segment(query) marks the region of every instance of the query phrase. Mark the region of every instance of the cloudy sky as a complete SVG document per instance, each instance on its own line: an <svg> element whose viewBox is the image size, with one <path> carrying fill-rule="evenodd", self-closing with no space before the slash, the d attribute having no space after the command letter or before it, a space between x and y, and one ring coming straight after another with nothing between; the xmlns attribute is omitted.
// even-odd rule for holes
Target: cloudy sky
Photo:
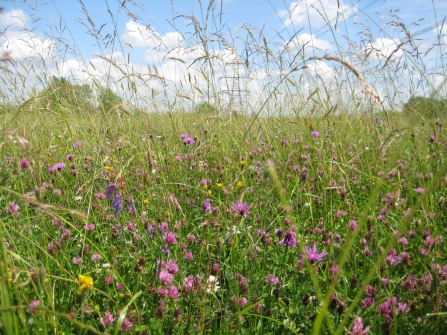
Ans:
<svg viewBox="0 0 447 335"><path fill-rule="evenodd" d="M338 0L222 0L215 0L208 16L209 0L165 0L127 1L66 1L55 0L51 1L0 1L0 57L14 60L0 63L25 77L35 75L28 83L38 84L52 75L64 76L73 81L91 84L94 77L103 85L115 84L114 90L128 85L129 75L137 82L153 93L158 94L171 84L170 90L183 93L194 99L199 99L211 74L219 92L230 92L233 87L232 77L237 73L241 77L251 77L248 89L261 92L266 89L263 81L270 76L303 64L303 60L312 56L334 55L345 59L347 55L354 63L363 57L382 64L398 63L406 55L397 46L412 34L416 42L412 45L404 43L403 48L414 49L417 45L419 61L434 84L440 84L445 73L445 45L447 41L447 26L437 25L447 14L447 1L443 0ZM324 79L335 75L332 63L322 60L307 62L307 70ZM207 68L203 62L206 57L213 66ZM249 62L250 70L240 74ZM7 88L3 87L3 93L8 96ZM33 69L22 69L23 64Z"/></svg>

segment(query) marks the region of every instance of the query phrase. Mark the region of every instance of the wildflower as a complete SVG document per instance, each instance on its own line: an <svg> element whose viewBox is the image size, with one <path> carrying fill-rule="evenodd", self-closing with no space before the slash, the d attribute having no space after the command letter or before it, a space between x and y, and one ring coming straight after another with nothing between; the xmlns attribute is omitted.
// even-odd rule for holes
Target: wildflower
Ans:
<svg viewBox="0 0 447 335"><path fill-rule="evenodd" d="M250 206L246 203L242 203L239 201L236 202L231 205L231 209L237 212L242 216L246 217L251 213L249 210Z"/></svg>
<svg viewBox="0 0 447 335"><path fill-rule="evenodd" d="M191 252L186 252L185 256L184 257L185 259L191 261L189 260L193 260L193 253Z"/></svg>
<svg viewBox="0 0 447 335"><path fill-rule="evenodd" d="M74 149L81 147L83 143L84 142L78 141L73 143L73 148L76 148Z"/></svg>
<svg viewBox="0 0 447 335"><path fill-rule="evenodd" d="M144 205L148 205L149 204L149 200L148 199L144 199L143 202Z"/></svg>
<svg viewBox="0 0 447 335"><path fill-rule="evenodd" d="M350 232L354 232L357 228L357 226L358 226L356 221L354 220L350 220L349 223L348 227Z"/></svg>
<svg viewBox="0 0 447 335"><path fill-rule="evenodd" d="M21 168L28 168L30 165L29 161L27 159L23 158L21 158L19 164Z"/></svg>
<svg viewBox="0 0 447 335"><path fill-rule="evenodd" d="M113 324L116 319L117 318L114 318L112 314L108 312L105 312L105 316L100 318L100 323L105 327L103 328L107 328Z"/></svg>
<svg viewBox="0 0 447 335"><path fill-rule="evenodd" d="M48 169L49 173L53 173L57 170L59 170L59 171L63 169L66 165L63 163L58 163L54 165Z"/></svg>
<svg viewBox="0 0 447 335"><path fill-rule="evenodd" d="M354 322L353 326L348 334L349 335L364 335L368 334L369 330L370 327L363 328L363 319L359 317L357 317Z"/></svg>
<svg viewBox="0 0 447 335"><path fill-rule="evenodd" d="M278 282L279 281L277 277L276 277L272 274L270 274L268 275L266 280L268 284L272 285L276 285Z"/></svg>
<svg viewBox="0 0 447 335"><path fill-rule="evenodd" d="M73 257L72 259L72 263L76 265L78 265L82 262L82 258L77 257Z"/></svg>
<svg viewBox="0 0 447 335"><path fill-rule="evenodd" d="M169 232L163 236L163 240L168 244L173 244L177 243L176 236L175 237L175 232Z"/></svg>
<svg viewBox="0 0 447 335"><path fill-rule="evenodd" d="M166 296L171 299L174 300L179 298L180 297L180 293L178 291L177 287L172 285L173 286L170 286L166 293Z"/></svg>
<svg viewBox="0 0 447 335"><path fill-rule="evenodd" d="M296 242L295 233L292 231L288 231L285 235L285 237L278 243L279 245L284 244L287 246L285 247L296 247Z"/></svg>
<svg viewBox="0 0 447 335"><path fill-rule="evenodd" d="M95 224L88 224L86 227L86 231L91 231L95 230Z"/></svg>
<svg viewBox="0 0 447 335"><path fill-rule="evenodd" d="M218 279L215 276L211 275L210 275L207 280L206 283L207 283L206 292L209 293L216 293L218 290L220 288Z"/></svg>
<svg viewBox="0 0 447 335"><path fill-rule="evenodd" d="M95 196L99 199L102 200L106 198L106 195L104 193L100 192L101 193L97 193Z"/></svg>
<svg viewBox="0 0 447 335"><path fill-rule="evenodd" d="M216 183L217 187L218 187L223 190L225 189L224 183L220 181L219 181Z"/></svg>
<svg viewBox="0 0 447 335"><path fill-rule="evenodd" d="M9 205L6 210L8 214L15 216L17 216L18 215L19 207L15 202L10 202Z"/></svg>
<svg viewBox="0 0 447 335"><path fill-rule="evenodd" d="M159 275L159 279L163 285L167 285L166 286L171 284L174 278L174 275L169 272L165 270L161 270Z"/></svg>
<svg viewBox="0 0 447 335"><path fill-rule="evenodd" d="M244 182L243 181L239 181L236 185L237 188L241 188L244 184Z"/></svg>
<svg viewBox="0 0 447 335"><path fill-rule="evenodd" d="M106 166L108 165L104 166L104 169L108 171L112 171L113 169L113 167L111 166Z"/></svg>
<svg viewBox="0 0 447 335"><path fill-rule="evenodd" d="M208 198L206 198L203 202L203 210L205 213L209 213L212 212L211 203L210 199Z"/></svg>
<svg viewBox="0 0 447 335"><path fill-rule="evenodd" d="M78 294L79 294L83 293L85 290L92 289L94 284L93 283L93 278L90 276L86 276L79 274L78 276L80 288L79 287Z"/></svg>
<svg viewBox="0 0 447 335"><path fill-rule="evenodd" d="M420 187L417 187L415 191L419 194L425 193L424 192L424 188Z"/></svg>
<svg viewBox="0 0 447 335"><path fill-rule="evenodd" d="M122 325L121 323L120 331L123 332L130 330L133 326L133 324L129 319L125 318L123 321Z"/></svg>
<svg viewBox="0 0 447 335"><path fill-rule="evenodd" d="M124 284L120 283L118 283L116 287L117 291L119 291L119 292L124 290L125 288Z"/></svg>
<svg viewBox="0 0 447 335"><path fill-rule="evenodd" d="M166 268L169 273L174 274L179 271L179 267L178 266L175 262L174 260L169 260L168 264Z"/></svg>
<svg viewBox="0 0 447 335"><path fill-rule="evenodd" d="M123 201L121 193L118 193L114 200L112 201L112 205L115 209L114 215L120 215L121 207L122 199Z"/></svg>
<svg viewBox="0 0 447 335"><path fill-rule="evenodd" d="M212 267L210 271L211 275L216 276L218 276L220 272L220 264L218 263L214 263L212 266Z"/></svg>
<svg viewBox="0 0 447 335"><path fill-rule="evenodd" d="M67 154L66 157L67 160L72 160L73 156L73 154L69 153L71 154Z"/></svg>
<svg viewBox="0 0 447 335"><path fill-rule="evenodd" d="M31 301L29 305L31 307L28 310L29 313L34 316L36 312L36 310L32 307L36 307L39 306L40 302L40 300L35 300Z"/></svg>
<svg viewBox="0 0 447 335"><path fill-rule="evenodd" d="M195 142L195 138L191 137L186 137L183 141L183 142L185 145L194 144Z"/></svg>
<svg viewBox="0 0 447 335"><path fill-rule="evenodd" d="M162 250L162 252L166 254L167 255L171 254L170 253L170 252L169 248L167 244L166 243Z"/></svg>
<svg viewBox="0 0 447 335"><path fill-rule="evenodd" d="M96 254L92 254L91 259L95 261L98 260L102 259L101 258L101 256L102 255L98 254L94 253Z"/></svg>
<svg viewBox="0 0 447 335"><path fill-rule="evenodd" d="M312 137L315 138L320 136L320 135L319 131L312 131L311 134Z"/></svg>
<svg viewBox="0 0 447 335"><path fill-rule="evenodd" d="M329 252L323 252L319 254L317 251L317 248L315 244L314 244L312 248L310 248L304 247L304 250L307 256L308 260L312 263L318 261L322 261L328 253Z"/></svg>
<svg viewBox="0 0 447 335"><path fill-rule="evenodd" d="M244 160L242 160L238 163L242 166L244 166L248 163Z"/></svg>
<svg viewBox="0 0 447 335"><path fill-rule="evenodd" d="M116 191L117 187L117 185L115 184L109 184L106 190L106 192L107 196L106 196L108 199L112 197ZM98 198L101 198L98 196L97 194Z"/></svg>

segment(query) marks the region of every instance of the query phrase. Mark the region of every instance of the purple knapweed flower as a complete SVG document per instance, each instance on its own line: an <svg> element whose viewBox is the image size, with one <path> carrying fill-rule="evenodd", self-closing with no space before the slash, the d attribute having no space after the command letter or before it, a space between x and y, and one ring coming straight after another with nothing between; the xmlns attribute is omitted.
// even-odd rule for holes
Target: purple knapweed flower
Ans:
<svg viewBox="0 0 447 335"><path fill-rule="evenodd" d="M58 163L54 165L48 169L49 173L53 173L57 170L59 170L59 171L63 169L66 165L63 163Z"/></svg>
<svg viewBox="0 0 447 335"><path fill-rule="evenodd" d="M195 142L195 138L191 137L187 137L183 139L183 143L186 145L194 144Z"/></svg>
<svg viewBox="0 0 447 335"><path fill-rule="evenodd" d="M242 216L247 217L251 212L248 210L252 207L245 203L241 203L239 200L231 205L231 209L237 212Z"/></svg>
<svg viewBox="0 0 447 335"><path fill-rule="evenodd" d="M284 244L287 246L285 247L296 247L296 243L295 232L291 231L288 231L285 235L285 237L278 243L279 245Z"/></svg>
<svg viewBox="0 0 447 335"><path fill-rule="evenodd" d="M314 244L312 248L310 248L304 247L304 252L305 252L308 259L311 263L318 261L322 261L328 253L328 252L317 253L317 248L315 244Z"/></svg>
<svg viewBox="0 0 447 335"><path fill-rule="evenodd" d="M81 147L83 143L84 142L78 141L73 143L73 148L76 148L74 149Z"/></svg>
<svg viewBox="0 0 447 335"><path fill-rule="evenodd" d="M312 137L315 138L320 136L320 135L319 131L312 131L311 134Z"/></svg>

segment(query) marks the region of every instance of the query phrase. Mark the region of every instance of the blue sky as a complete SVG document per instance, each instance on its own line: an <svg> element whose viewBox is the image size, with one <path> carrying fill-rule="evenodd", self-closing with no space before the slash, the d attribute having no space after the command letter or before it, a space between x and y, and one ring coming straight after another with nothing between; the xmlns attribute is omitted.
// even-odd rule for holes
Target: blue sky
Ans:
<svg viewBox="0 0 447 335"><path fill-rule="evenodd" d="M65 1L51 0L26 3L19 1L0 1L0 7L4 8L0 20L0 48L16 60L43 57L49 73L62 75L77 81L91 81L91 73L99 76L112 75L117 80L120 71L111 72L110 65L103 58L113 59L116 63L125 64L129 71L145 71L148 66L176 85L192 70L198 76L199 68L193 59L202 56L200 41L187 17L194 16L201 25L205 26L208 0L175 0L141 1L146 9L136 6L134 1L125 2L126 8L122 8L119 1L84 1L86 11L98 30L102 26L100 43L88 32L91 27L79 1ZM294 54L301 50L310 55L320 56L327 54L346 55L363 53L373 55L376 62L397 61L403 56L401 50L393 51L406 36L396 22L402 22L410 33L420 32L425 28L431 28L417 36L421 54L427 52L425 64L433 82L441 82L445 73L442 54L446 46L431 47L438 42L447 44L447 27L442 31L446 34L438 38L439 27L431 27L435 22L443 19L447 14L447 0L360 0L356 1L340 0L341 7L337 7L337 0L299 0L295 1L277 0L219 0L214 2L214 15L209 16L207 38L213 38L212 32L218 31L236 49L228 52L228 47L218 43L209 43L218 59L231 63L236 53L239 60L243 61L245 42L250 39L248 30L240 27L247 26L257 39L260 29L275 57L288 48L286 63L290 65ZM320 75L332 73L331 65L326 62L314 62L313 69ZM219 65L220 78L227 74L223 65ZM262 77L263 73L258 70L253 76ZM164 86L158 83L148 86L158 88ZM263 85L257 84L255 88L262 91ZM260 47L264 43L263 39L258 41Z"/></svg>

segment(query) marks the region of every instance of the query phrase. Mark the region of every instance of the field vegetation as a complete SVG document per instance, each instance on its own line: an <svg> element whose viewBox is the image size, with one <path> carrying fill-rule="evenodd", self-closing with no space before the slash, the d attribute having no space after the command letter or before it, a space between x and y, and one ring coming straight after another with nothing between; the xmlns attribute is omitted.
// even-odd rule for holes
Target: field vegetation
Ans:
<svg viewBox="0 0 447 335"><path fill-rule="evenodd" d="M447 145L445 81L435 86L425 69L422 58L413 58L416 48L411 35L390 57L352 60L345 54L314 54L304 49L275 58L263 32L247 27L247 62L237 67L253 74L263 68L266 79L259 93L249 82L237 99L220 96L217 71L229 60L212 50L217 44L233 46L234 38L188 16L204 54L187 64L200 64L192 95L186 94L181 83L174 87L161 73L150 72L150 78L167 86L150 87L144 73L134 73L110 55L100 56L122 75L122 79L100 80L92 74L90 85L49 73L46 80L40 78L32 88L16 81L35 64L52 64L49 59L18 61L3 55L0 72L9 88L2 91L4 103L0 105L0 265L0 330L6 334L279 334L446 334L447 326ZM324 61L330 64L335 76L330 79L308 72L309 67ZM212 1L202 12L217 22L219 3ZM104 46L109 45L93 27L90 31ZM440 49L439 60L445 62L445 49ZM369 41L363 40L356 47L361 50ZM397 95L403 84L408 92Z"/></svg>

